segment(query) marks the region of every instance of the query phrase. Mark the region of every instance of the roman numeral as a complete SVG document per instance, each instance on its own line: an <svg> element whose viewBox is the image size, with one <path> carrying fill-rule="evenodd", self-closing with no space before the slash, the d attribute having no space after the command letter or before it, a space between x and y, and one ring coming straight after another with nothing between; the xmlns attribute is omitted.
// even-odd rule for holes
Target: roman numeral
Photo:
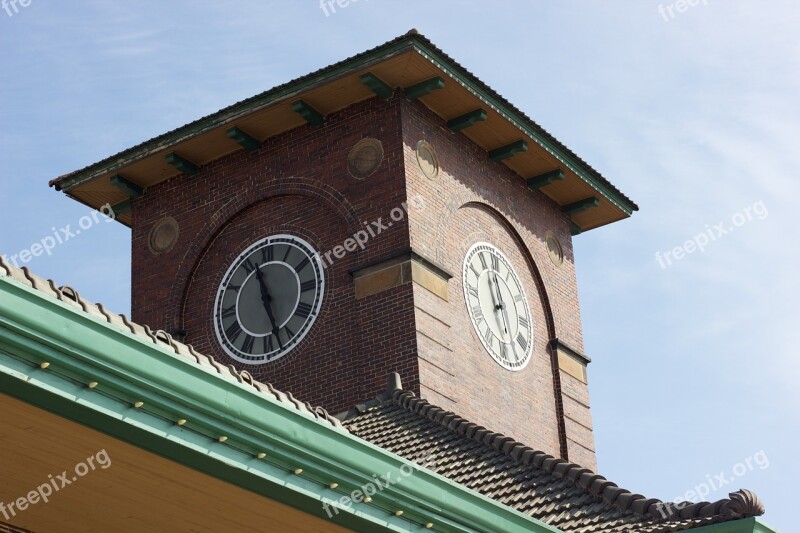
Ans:
<svg viewBox="0 0 800 533"><path fill-rule="evenodd" d="M295 268L296 272L301 272L304 268L310 264L308 257L305 257Z"/></svg>
<svg viewBox="0 0 800 533"><path fill-rule="evenodd" d="M514 301L517 302L521 302L523 298L522 294L520 293L514 296Z"/></svg>
<svg viewBox="0 0 800 533"><path fill-rule="evenodd" d="M255 271L256 267L250 260L249 258L243 263L243 267L247 272L249 274Z"/></svg>
<svg viewBox="0 0 800 533"><path fill-rule="evenodd" d="M483 336L485 343L491 347L493 344L492 339L493 341L493 335L490 328L489 328L487 324L487 328Z"/></svg>
<svg viewBox="0 0 800 533"><path fill-rule="evenodd" d="M470 296L474 296L475 298L479 298L479 295L477 287L468 286L468 293Z"/></svg>
<svg viewBox="0 0 800 533"><path fill-rule="evenodd" d="M491 257L491 261L492 269L496 271L499 269L499 257L496 255L492 253L490 257Z"/></svg>
<svg viewBox="0 0 800 533"><path fill-rule="evenodd" d="M231 343L235 342L236 340L242 332L241 326L238 321L234 321L225 331L225 335Z"/></svg>
<svg viewBox="0 0 800 533"><path fill-rule="evenodd" d="M521 332L517 337L516 340L520 347L523 351L523 353L527 351L528 345L527 341L523 336Z"/></svg>
<svg viewBox="0 0 800 533"><path fill-rule="evenodd" d="M263 262L272 262L274 259L274 246L271 245L265 248L262 248L262 256Z"/></svg>
<svg viewBox="0 0 800 533"><path fill-rule="evenodd" d="M477 305L472 307L473 315L474 319L479 322L483 320L484 318L482 311L481 305Z"/></svg>
<svg viewBox="0 0 800 533"><path fill-rule="evenodd" d="M508 345L504 343L502 343L500 348L501 356L504 360L509 361L510 359L508 352Z"/></svg>
<svg viewBox="0 0 800 533"><path fill-rule="evenodd" d="M317 284L315 279L314 279L301 283L301 292L306 292L310 290L314 290L316 288Z"/></svg>
<svg viewBox="0 0 800 533"><path fill-rule="evenodd" d="M256 338L250 335L246 335L242 348L242 351L248 353L252 353L252 350L255 339Z"/></svg>
<svg viewBox="0 0 800 533"><path fill-rule="evenodd" d="M469 266L470 270L475 274L476 278L480 278L480 271L479 273L471 263Z"/></svg>
<svg viewBox="0 0 800 533"><path fill-rule="evenodd" d="M521 316L518 319L518 323L521 328L526 329L529 327L529 323L527 319Z"/></svg>
<svg viewBox="0 0 800 533"><path fill-rule="evenodd" d="M285 245L286 249L286 252L282 260L282 262L286 262L288 257L290 254L292 250L292 247L288 245Z"/></svg>
<svg viewBox="0 0 800 533"><path fill-rule="evenodd" d="M289 327L287 324L283 329L285 332L287 336L287 340L290 342L295 335L295 334Z"/></svg>
<svg viewBox="0 0 800 533"><path fill-rule="evenodd" d="M304 302L300 302L297 307L295 312L295 316L298 316L302 318L306 318L311 314L312 306Z"/></svg>
<svg viewBox="0 0 800 533"><path fill-rule="evenodd" d="M228 318L236 315L236 305L232 305L232 306L222 309L221 316L224 320L224 318Z"/></svg>
<svg viewBox="0 0 800 533"><path fill-rule="evenodd" d="M478 257L482 266L483 269L485 270L487 267L487 263L482 252L480 252L479 254L478 252Z"/></svg>

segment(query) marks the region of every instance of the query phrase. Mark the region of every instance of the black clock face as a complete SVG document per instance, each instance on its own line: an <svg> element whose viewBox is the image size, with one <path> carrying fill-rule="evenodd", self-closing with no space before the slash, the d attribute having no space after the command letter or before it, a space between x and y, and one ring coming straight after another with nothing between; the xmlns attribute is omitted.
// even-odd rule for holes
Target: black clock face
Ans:
<svg viewBox="0 0 800 533"><path fill-rule="evenodd" d="M318 254L306 241L295 236L282 234L268 237L253 244L238 256L224 276L217 294L214 309L214 322L217 339L224 351L236 360L246 364L260 364L276 360L294 349L310 330L320 311L324 290L324 270Z"/></svg>
<svg viewBox="0 0 800 533"><path fill-rule="evenodd" d="M470 248L465 257L463 271L463 284L468 313L481 342L495 361L506 369L515 371L523 369L530 361L533 331L531 315L521 283L510 262L500 250L488 243L477 243Z"/></svg>

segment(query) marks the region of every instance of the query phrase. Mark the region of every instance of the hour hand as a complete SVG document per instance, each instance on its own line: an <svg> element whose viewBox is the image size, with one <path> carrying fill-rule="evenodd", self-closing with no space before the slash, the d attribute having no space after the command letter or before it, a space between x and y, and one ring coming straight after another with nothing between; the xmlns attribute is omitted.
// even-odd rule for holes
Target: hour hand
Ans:
<svg viewBox="0 0 800 533"><path fill-rule="evenodd" d="M256 267L256 276L260 286L262 303L263 303L269 319L272 332L277 337L276 331L277 329L276 322L271 307L271 303L272 299L267 286L264 275L260 267Z"/></svg>

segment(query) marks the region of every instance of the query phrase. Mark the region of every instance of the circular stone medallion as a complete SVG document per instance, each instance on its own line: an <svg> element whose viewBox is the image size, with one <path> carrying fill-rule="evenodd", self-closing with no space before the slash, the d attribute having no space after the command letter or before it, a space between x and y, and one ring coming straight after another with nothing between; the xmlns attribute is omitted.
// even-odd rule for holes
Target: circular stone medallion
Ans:
<svg viewBox="0 0 800 533"><path fill-rule="evenodd" d="M177 221L171 217L165 217L157 222L150 231L148 243L152 253L157 254L162 254L167 252L174 246L178 239L179 233L179 227Z"/></svg>
<svg viewBox="0 0 800 533"><path fill-rule="evenodd" d="M554 265L559 266L563 265L564 255L563 250L559 240L552 231L547 231L545 238L548 254L550 259Z"/></svg>
<svg viewBox="0 0 800 533"><path fill-rule="evenodd" d="M384 154L381 142L377 139L371 138L365 138L356 143L348 154L348 169L350 174L357 179L364 179L374 173L380 165L383 159Z"/></svg>
<svg viewBox="0 0 800 533"><path fill-rule="evenodd" d="M417 144L416 150L417 160L421 170L425 176L434 181L438 177L439 171L439 163L434 149L432 145L426 141L420 140Z"/></svg>

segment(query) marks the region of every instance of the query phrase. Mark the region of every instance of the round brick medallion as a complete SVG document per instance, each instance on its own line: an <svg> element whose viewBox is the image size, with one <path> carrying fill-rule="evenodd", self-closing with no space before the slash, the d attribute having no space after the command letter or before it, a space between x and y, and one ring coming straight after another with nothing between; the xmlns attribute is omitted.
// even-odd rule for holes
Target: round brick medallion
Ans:
<svg viewBox="0 0 800 533"><path fill-rule="evenodd" d="M348 169L350 174L357 179L364 179L374 173L380 165L383 159L384 154L381 142L377 139L371 138L365 138L356 143L348 154Z"/></svg>
<svg viewBox="0 0 800 533"><path fill-rule="evenodd" d="M417 143L416 152L417 160L421 170L425 176L434 181L438 177L439 171L439 163L434 149L432 145L426 141L421 140Z"/></svg>
<svg viewBox="0 0 800 533"><path fill-rule="evenodd" d="M545 238L548 254L550 259L554 265L559 266L563 265L564 256L562 247L556 235L551 231L547 231Z"/></svg>
<svg viewBox="0 0 800 533"><path fill-rule="evenodd" d="M157 222L150 231L149 240L149 247L152 253L156 254L160 254L168 252L174 246L178 239L179 233L179 227L177 221L171 217L165 217Z"/></svg>

